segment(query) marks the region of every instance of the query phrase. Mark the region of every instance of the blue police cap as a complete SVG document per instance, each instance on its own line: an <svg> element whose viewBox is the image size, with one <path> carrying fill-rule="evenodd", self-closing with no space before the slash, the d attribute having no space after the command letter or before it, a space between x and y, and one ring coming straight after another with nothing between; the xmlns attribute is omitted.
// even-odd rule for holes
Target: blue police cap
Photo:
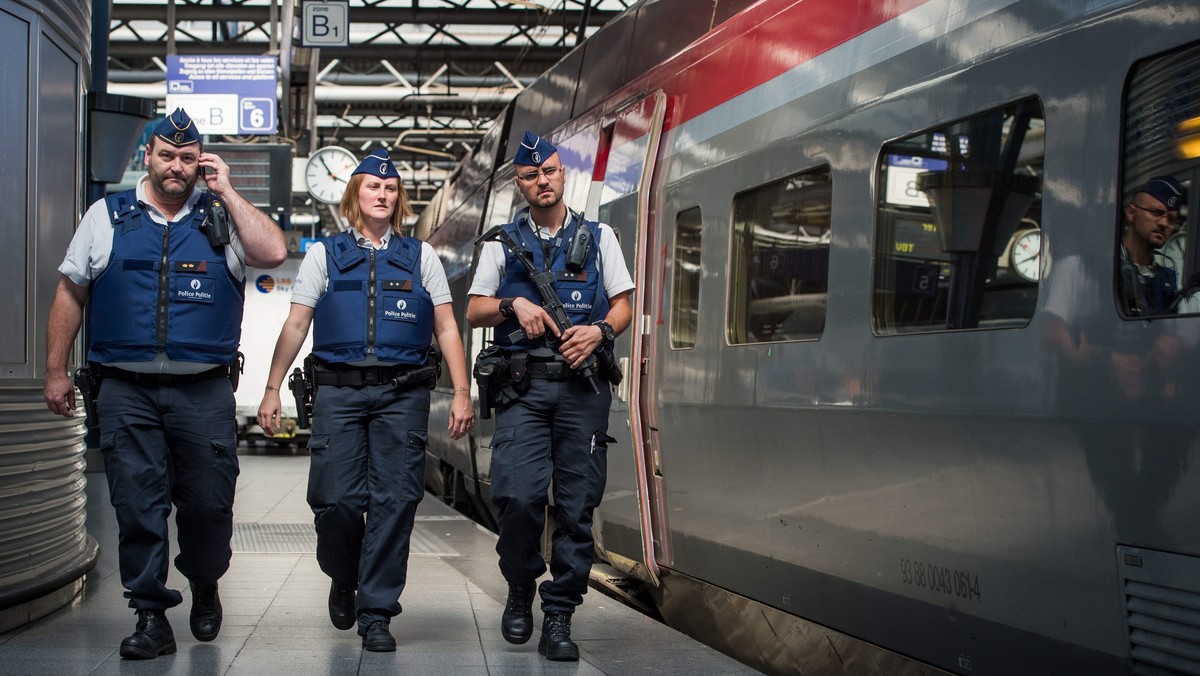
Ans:
<svg viewBox="0 0 1200 676"><path fill-rule="evenodd" d="M382 148L374 151L365 158L351 175L360 174L367 174L383 178L400 178L398 171L390 158L387 150Z"/></svg>
<svg viewBox="0 0 1200 676"><path fill-rule="evenodd" d="M1158 200L1171 211L1178 211L1185 200L1185 192L1179 181L1172 176L1157 176L1136 188L1134 193L1146 193Z"/></svg>
<svg viewBox="0 0 1200 676"><path fill-rule="evenodd" d="M547 160L557 151L555 147L544 139L526 131L514 157L513 164L527 166L539 166Z"/></svg>
<svg viewBox="0 0 1200 676"><path fill-rule="evenodd" d="M176 110L164 119L154 130L154 135L172 145L178 147L200 142L201 138L196 126L183 108L176 108Z"/></svg>

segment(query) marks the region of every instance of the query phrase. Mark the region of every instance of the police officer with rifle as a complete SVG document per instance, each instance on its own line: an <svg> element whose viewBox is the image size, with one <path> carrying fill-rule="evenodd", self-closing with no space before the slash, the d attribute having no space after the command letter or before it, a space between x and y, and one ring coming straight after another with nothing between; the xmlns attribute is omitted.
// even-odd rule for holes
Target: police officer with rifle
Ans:
<svg viewBox="0 0 1200 676"><path fill-rule="evenodd" d="M240 368L237 351L242 321L245 266L274 268L286 258L285 241L277 224L236 193L224 160L203 150L200 134L186 112L178 108L156 127L144 154L147 173L132 190L116 193L89 207L68 249L48 321L45 402L53 413L71 417L76 404L73 385L67 373L68 353L81 325L84 306L90 307L89 365L77 376L88 410L88 425L98 422L101 451L119 529L119 564L125 595L138 617L135 632L120 643L120 655L127 659L151 659L176 652L176 641L165 611L183 602L181 593L167 586L170 545L167 520L174 506L179 551L174 564L188 579L193 594L189 628L198 641L211 641L219 634L223 615L217 587L231 560L232 510L238 468L233 380ZM196 187L202 178L209 191Z"/></svg>
<svg viewBox="0 0 1200 676"><path fill-rule="evenodd" d="M281 410L279 390L309 331L313 329L313 354L305 360L306 377L293 374L290 389L301 396L297 409L302 427L311 411L309 503L314 513L318 565L332 579L327 609L333 626L343 630L356 626L365 651L396 651L389 622L402 611L398 600L405 586L410 542L417 507L424 493L425 453L431 397L441 359L430 350L434 339L444 354L454 387L448 423L452 438L462 438L474 422L464 350L450 304L451 296L443 266L429 244L401 234L404 219L412 214L397 170L384 149L369 154L352 174L339 208L352 227L311 246L294 281L291 308L277 342L257 420L269 435L279 429Z"/></svg>
<svg viewBox="0 0 1200 676"><path fill-rule="evenodd" d="M471 288L467 317L472 326L495 327L495 344L479 354L475 375L491 394L480 406L495 406L496 423L491 469L492 495L499 522L498 561L510 591L502 618L502 634L509 643L524 644L533 635L532 605L536 580L548 569L538 548L544 527L548 492L553 482L553 549L550 566L551 578L539 585L544 617L538 651L550 661L578 661L578 648L571 638L571 618L586 591L593 558L592 515L603 494L606 477L607 432L612 384L620 377L611 357L612 342L631 322L630 296L634 288L613 230L608 225L586 221L563 202L565 170L557 150L547 141L526 131L514 158L516 187L529 205L507 224L486 234Z"/></svg>

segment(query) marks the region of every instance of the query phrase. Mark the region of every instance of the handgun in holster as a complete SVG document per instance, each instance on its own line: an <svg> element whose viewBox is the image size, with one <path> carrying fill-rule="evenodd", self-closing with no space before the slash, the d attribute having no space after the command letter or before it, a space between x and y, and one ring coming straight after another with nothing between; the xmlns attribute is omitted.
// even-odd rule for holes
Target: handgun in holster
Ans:
<svg viewBox="0 0 1200 676"><path fill-rule="evenodd" d="M509 365L508 359L502 350L494 345L483 347L476 358L473 370L473 375L476 381L479 393L480 409L480 419L491 419L493 405L508 377Z"/></svg>
<svg viewBox="0 0 1200 676"><path fill-rule="evenodd" d="M313 356L309 355L303 362L304 368L295 367L289 379L288 387L295 399L297 414L297 426L301 429L309 429L311 425L311 418L315 388Z"/></svg>
<svg viewBox="0 0 1200 676"><path fill-rule="evenodd" d="M426 365L434 368L433 373L429 383L429 388L433 389L441 378L442 372L442 354L439 346L436 342L432 342L427 352Z"/></svg>
<svg viewBox="0 0 1200 676"><path fill-rule="evenodd" d="M241 375L244 371L244 354L239 351L233 363L229 365L229 379L231 383L232 391L236 393L239 385Z"/></svg>
<svg viewBox="0 0 1200 676"><path fill-rule="evenodd" d="M623 379L623 374L620 367L611 344L602 343L595 353L597 360L597 369L600 377L605 380L613 386L619 386Z"/></svg>
<svg viewBox="0 0 1200 676"><path fill-rule="evenodd" d="M74 384L80 390L85 411L85 425L89 428L95 428L99 426L97 403L101 380L90 367L84 366L77 370L74 377Z"/></svg>

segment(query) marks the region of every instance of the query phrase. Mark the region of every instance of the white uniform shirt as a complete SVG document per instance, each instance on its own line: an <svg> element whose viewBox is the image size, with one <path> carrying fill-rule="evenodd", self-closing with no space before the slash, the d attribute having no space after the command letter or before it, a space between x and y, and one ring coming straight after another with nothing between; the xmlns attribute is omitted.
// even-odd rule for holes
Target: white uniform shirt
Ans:
<svg viewBox="0 0 1200 676"><path fill-rule="evenodd" d="M599 251L600 263L603 270L605 290L609 299L635 288L626 265L615 233L611 227L601 222L596 237L600 247ZM503 244L493 240L485 243L481 250L478 264L468 295L495 296L505 273L506 259ZM542 239L553 239L548 230L540 230ZM568 209L568 214L562 228L566 228L572 215Z"/></svg>

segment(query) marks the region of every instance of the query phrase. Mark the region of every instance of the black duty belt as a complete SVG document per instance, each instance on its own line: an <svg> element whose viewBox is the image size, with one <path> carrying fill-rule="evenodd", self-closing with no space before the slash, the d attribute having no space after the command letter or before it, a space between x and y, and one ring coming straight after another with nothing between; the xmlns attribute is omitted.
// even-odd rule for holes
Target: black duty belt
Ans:
<svg viewBox="0 0 1200 676"><path fill-rule="evenodd" d="M332 368L327 365L318 365L314 371L314 380L317 386L349 387L357 387L388 384L395 380L424 367L406 364L353 367L345 366Z"/></svg>
<svg viewBox="0 0 1200 676"><path fill-rule="evenodd" d="M201 372L185 374L159 373L148 373L136 372L97 363L94 367L99 378L113 378L141 384L155 385L174 384L184 384L219 378L228 377L229 373L229 366L218 366Z"/></svg>
<svg viewBox="0 0 1200 676"><path fill-rule="evenodd" d="M565 361L535 361L529 360L526 365L526 370L530 378L554 380L564 380L577 374L569 367Z"/></svg>

